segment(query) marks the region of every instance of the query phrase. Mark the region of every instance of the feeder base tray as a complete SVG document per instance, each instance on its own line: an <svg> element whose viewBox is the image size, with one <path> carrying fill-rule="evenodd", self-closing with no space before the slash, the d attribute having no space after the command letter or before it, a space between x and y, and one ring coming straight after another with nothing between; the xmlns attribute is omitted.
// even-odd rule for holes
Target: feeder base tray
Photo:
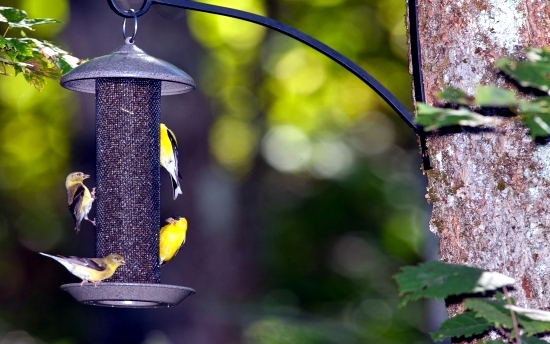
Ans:
<svg viewBox="0 0 550 344"><path fill-rule="evenodd" d="M195 290L191 288L179 286L160 284L122 283L99 283L96 288L92 283L86 283L82 286L80 283L62 284L61 289L68 292L78 301L84 304L107 307L134 308L154 308L175 306L188 296L195 294Z"/></svg>

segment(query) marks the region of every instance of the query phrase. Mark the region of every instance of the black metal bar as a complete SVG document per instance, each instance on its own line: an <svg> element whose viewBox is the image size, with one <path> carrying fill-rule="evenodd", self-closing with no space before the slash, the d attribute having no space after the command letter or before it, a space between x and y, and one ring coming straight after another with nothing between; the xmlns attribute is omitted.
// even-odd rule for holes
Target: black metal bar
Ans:
<svg viewBox="0 0 550 344"><path fill-rule="evenodd" d="M140 10L136 12L135 16L141 16L154 4L159 4L199 11L214 14L226 16L251 22L277 31L295 39L313 48L336 62L355 75L374 90L391 108L395 110L402 119L419 135L423 135L423 129L414 123L414 117L402 103L370 74L346 57L323 43L300 31L273 19L250 13L244 11L187 0L145 0ZM121 8L117 5L116 0L107 0L115 13L127 18L132 18L134 14Z"/></svg>
<svg viewBox="0 0 550 344"><path fill-rule="evenodd" d="M420 40L418 26L417 4L417 0L408 0L408 8L410 31L410 50L413 76L414 92L415 100L418 102L425 102L425 96L423 82L423 78L421 66L421 57Z"/></svg>
<svg viewBox="0 0 550 344"><path fill-rule="evenodd" d="M421 63L421 55L420 38L418 26L418 14L417 7L418 5L417 0L408 0L409 31L410 37L410 52L413 76L414 96L416 102L425 102L425 96ZM421 148L423 165L424 170L431 170L431 164L428 152L426 133L422 131L418 133Z"/></svg>

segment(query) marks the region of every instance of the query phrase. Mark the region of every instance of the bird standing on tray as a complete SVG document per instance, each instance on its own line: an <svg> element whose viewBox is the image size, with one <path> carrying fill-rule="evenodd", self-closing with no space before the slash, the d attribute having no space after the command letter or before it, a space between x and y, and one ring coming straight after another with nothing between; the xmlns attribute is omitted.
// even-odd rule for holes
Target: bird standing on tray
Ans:
<svg viewBox="0 0 550 344"><path fill-rule="evenodd" d="M92 282L97 288L97 284L103 280L111 277L115 272L119 266L126 264L123 257L117 254L111 254L103 258L81 258L72 256L68 257L60 256L59 255L55 256L40 252L40 254L54 259L60 263L70 272L74 275L82 279L81 285L87 282Z"/></svg>
<svg viewBox="0 0 550 344"><path fill-rule="evenodd" d="M90 176L81 172L73 172L68 175L66 179L65 185L67 192L69 210L73 216L75 223L75 229L78 233L80 229L80 225L83 219L86 219L95 225L95 220L90 220L87 216L91 209L95 196L95 188L93 188L91 194L90 192L83 182L86 179L90 177Z"/></svg>
<svg viewBox="0 0 550 344"><path fill-rule="evenodd" d="M179 182L182 178L178 170L178 158L177 141L175 135L165 124L161 123L160 126L160 165L166 169L170 175L173 189L173 199L175 200L179 194L183 194Z"/></svg>
<svg viewBox="0 0 550 344"><path fill-rule="evenodd" d="M186 218L175 216L165 220L169 223L163 227L160 232L159 245L159 253L161 266L165 264L173 258L178 252L181 246L185 243L188 224Z"/></svg>

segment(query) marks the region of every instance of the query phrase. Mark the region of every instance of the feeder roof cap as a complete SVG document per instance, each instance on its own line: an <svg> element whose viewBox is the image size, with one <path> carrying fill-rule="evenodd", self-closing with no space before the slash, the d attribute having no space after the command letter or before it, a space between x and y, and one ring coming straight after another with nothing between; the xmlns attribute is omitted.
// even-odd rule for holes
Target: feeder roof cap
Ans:
<svg viewBox="0 0 550 344"><path fill-rule="evenodd" d="M170 95L190 92L196 88L194 80L185 72L173 65L167 62L149 55L132 43L127 43L114 50L111 54L94 58L70 71L61 78L61 86L71 90L87 93L95 93L96 89L95 82L96 78L136 78L158 80L162 80L161 89L161 95Z"/></svg>

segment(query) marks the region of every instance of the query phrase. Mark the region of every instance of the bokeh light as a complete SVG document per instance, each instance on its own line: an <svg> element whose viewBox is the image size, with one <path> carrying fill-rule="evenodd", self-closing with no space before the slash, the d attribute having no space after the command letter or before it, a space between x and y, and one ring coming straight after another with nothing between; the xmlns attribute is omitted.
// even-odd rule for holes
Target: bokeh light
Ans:
<svg viewBox="0 0 550 344"><path fill-rule="evenodd" d="M311 144L307 135L298 128L293 126L286 125L273 127L267 134L264 139L262 150L266 159L272 166L280 171L287 172L297 172L305 170L308 165L311 158L312 150Z"/></svg>

